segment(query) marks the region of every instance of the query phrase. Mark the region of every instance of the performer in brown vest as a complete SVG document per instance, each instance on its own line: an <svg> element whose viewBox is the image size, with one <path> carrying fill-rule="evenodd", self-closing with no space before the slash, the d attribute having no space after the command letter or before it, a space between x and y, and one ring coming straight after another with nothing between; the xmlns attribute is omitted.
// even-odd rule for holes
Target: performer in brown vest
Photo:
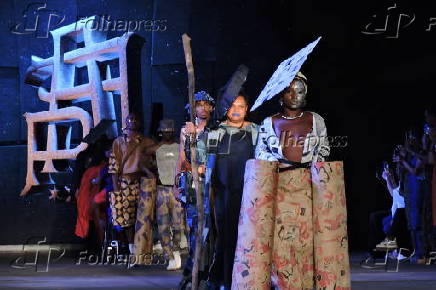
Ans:
<svg viewBox="0 0 436 290"><path fill-rule="evenodd" d="M134 114L130 114L126 119L126 127L122 135L114 140L112 148L112 153L109 160L109 171L112 175L114 190L111 194L111 203L113 224L124 228L128 240L130 253L135 255L135 261L130 262L134 264L142 264L146 263L143 259L151 259L153 242L152 235L152 225L156 185L155 177L150 168L152 168L152 156L146 152L151 146L156 145L154 141L144 136L139 130L139 118Z"/></svg>

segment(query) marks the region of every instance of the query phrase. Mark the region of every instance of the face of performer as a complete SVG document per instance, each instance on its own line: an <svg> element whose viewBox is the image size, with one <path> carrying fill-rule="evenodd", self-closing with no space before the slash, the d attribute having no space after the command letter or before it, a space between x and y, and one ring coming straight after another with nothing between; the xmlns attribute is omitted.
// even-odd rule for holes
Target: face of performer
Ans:
<svg viewBox="0 0 436 290"><path fill-rule="evenodd" d="M244 97L242 96L238 96L234 101L231 106L228 110L226 115L228 120L235 123L239 122L243 122L248 110L248 105Z"/></svg>
<svg viewBox="0 0 436 290"><path fill-rule="evenodd" d="M134 114L130 114L126 119L126 129L132 131L138 131L139 129L139 118Z"/></svg>
<svg viewBox="0 0 436 290"><path fill-rule="evenodd" d="M166 142L171 141L175 140L174 139L174 131L163 131L165 132L161 132L162 141Z"/></svg>
<svg viewBox="0 0 436 290"><path fill-rule="evenodd" d="M207 101L197 101L195 104L195 108L196 116L201 119L208 119L210 116L212 109L213 111L213 106Z"/></svg>
<svg viewBox="0 0 436 290"><path fill-rule="evenodd" d="M289 87L285 89L282 96L283 106L289 109L293 110L303 108L306 102L306 87L303 81L299 79L294 79L291 83Z"/></svg>

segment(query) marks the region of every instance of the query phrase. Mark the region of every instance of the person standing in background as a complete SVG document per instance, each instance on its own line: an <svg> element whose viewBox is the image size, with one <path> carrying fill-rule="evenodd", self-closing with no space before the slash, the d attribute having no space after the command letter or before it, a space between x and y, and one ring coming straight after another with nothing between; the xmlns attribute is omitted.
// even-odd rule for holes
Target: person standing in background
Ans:
<svg viewBox="0 0 436 290"><path fill-rule="evenodd" d="M122 135L115 139L112 146L112 152L109 159L109 167L108 171L112 176L114 190L111 194L111 204L113 225L122 227L126 235L129 246L130 254L135 254L135 260L142 259L141 255L149 255L151 259L153 242L152 235L152 222L154 214L154 203L155 177L150 169L153 167L152 156L146 151L152 146L156 144L153 140L145 137L140 131L139 117L135 114L129 114L126 119L126 127ZM134 262L140 265L144 261Z"/></svg>
<svg viewBox="0 0 436 290"><path fill-rule="evenodd" d="M148 153L154 153L156 158L158 173L157 198L156 202L158 231L160 236L162 247L166 255L169 260L169 264L166 270L176 270L181 268L180 246L182 231L182 222L183 210L180 202L175 197L173 189L175 177L174 172L179 156L179 145L175 140L175 134L174 120L168 119L160 120L158 131L161 141L150 149Z"/></svg>

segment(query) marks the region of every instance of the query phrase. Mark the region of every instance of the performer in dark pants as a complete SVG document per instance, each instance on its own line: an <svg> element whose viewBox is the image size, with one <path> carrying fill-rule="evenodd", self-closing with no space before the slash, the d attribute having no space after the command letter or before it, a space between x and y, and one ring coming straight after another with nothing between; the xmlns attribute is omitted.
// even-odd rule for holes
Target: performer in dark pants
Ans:
<svg viewBox="0 0 436 290"><path fill-rule="evenodd" d="M214 147L208 146L208 153L212 152L216 154L216 161L212 175L212 187L214 195L214 201L215 225L217 233L215 244L214 260L210 271L209 282L210 289L218 288L230 289L232 281L232 272L237 239L238 222L242 196L244 180L245 165L246 161L254 157L254 152L257 136L257 126L244 120L247 112L248 106L247 100L243 94L239 94L234 100L226 114L226 120L218 125L218 129L214 130L209 133L209 140L208 144L218 144Z"/></svg>

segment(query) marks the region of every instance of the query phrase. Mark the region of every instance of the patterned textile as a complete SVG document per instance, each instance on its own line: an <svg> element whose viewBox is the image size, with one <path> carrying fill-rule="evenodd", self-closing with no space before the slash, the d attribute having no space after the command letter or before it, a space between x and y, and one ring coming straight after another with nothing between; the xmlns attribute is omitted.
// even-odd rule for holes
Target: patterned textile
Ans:
<svg viewBox="0 0 436 290"><path fill-rule="evenodd" d="M261 160L249 160L246 165L244 193L241 208L238 232L238 240L233 271L232 289L270 289L272 279L279 289L340 289L350 289L350 278L346 224L346 209L342 162L318 162L310 169L301 168L278 173L278 163Z"/></svg>
<svg viewBox="0 0 436 290"><path fill-rule="evenodd" d="M109 173L122 175L143 172L143 168L153 168L153 161L152 154L148 153L148 150L155 145L154 141L145 137L141 134L138 134L131 139L121 136L114 140L109 162Z"/></svg>
<svg viewBox="0 0 436 290"><path fill-rule="evenodd" d="M181 235L181 231L182 215L183 213L181 205L175 198L172 188L172 186L157 186L157 202L156 206L157 210L157 219L158 229L161 240L162 246L165 253L169 259L173 259L173 250L179 250ZM170 234L172 230L173 235Z"/></svg>
<svg viewBox="0 0 436 290"><path fill-rule="evenodd" d="M197 140L197 149L196 147L197 156L196 160L199 165L204 164L205 164L207 156L207 150L206 143L208 136L208 130L201 130L197 129L197 136L196 134ZM190 164L191 160L189 141L187 137L185 126L181 128L180 139L180 144L183 144L183 147L185 154L186 159Z"/></svg>
<svg viewBox="0 0 436 290"><path fill-rule="evenodd" d="M303 154L301 162L303 163L310 162L316 162L325 161L326 157L331 153L327 136L327 131L324 120L320 115L314 112L307 112L312 114L313 118L312 125L312 131L308 133L304 141ZM274 130L273 125L272 117L266 117L259 128L259 139L256 148L255 157L258 159L270 161L278 161L285 158L282 151L282 146L285 145L285 141L281 136L277 136Z"/></svg>
<svg viewBox="0 0 436 290"><path fill-rule="evenodd" d="M114 153L112 152L111 151L109 159L108 172L110 174L118 173L119 171L119 166L116 158Z"/></svg>
<svg viewBox="0 0 436 290"><path fill-rule="evenodd" d="M140 180L137 178L132 178L127 175L120 177L120 191L114 191L110 193L110 201L112 212L113 225L116 225L124 227L128 227L134 225L136 220L136 209L139 196L140 188Z"/></svg>
<svg viewBox="0 0 436 290"><path fill-rule="evenodd" d="M142 177L140 182L141 186L136 220L134 242L135 249L134 251L136 259L136 264L150 264L149 260L151 257L153 245L152 224L154 219L154 215L156 195L156 179L153 179Z"/></svg>
<svg viewBox="0 0 436 290"><path fill-rule="evenodd" d="M313 200L314 232L315 278L315 285L317 289L351 289L348 247L347 224L347 216L343 164L342 162L318 162L311 169Z"/></svg>

